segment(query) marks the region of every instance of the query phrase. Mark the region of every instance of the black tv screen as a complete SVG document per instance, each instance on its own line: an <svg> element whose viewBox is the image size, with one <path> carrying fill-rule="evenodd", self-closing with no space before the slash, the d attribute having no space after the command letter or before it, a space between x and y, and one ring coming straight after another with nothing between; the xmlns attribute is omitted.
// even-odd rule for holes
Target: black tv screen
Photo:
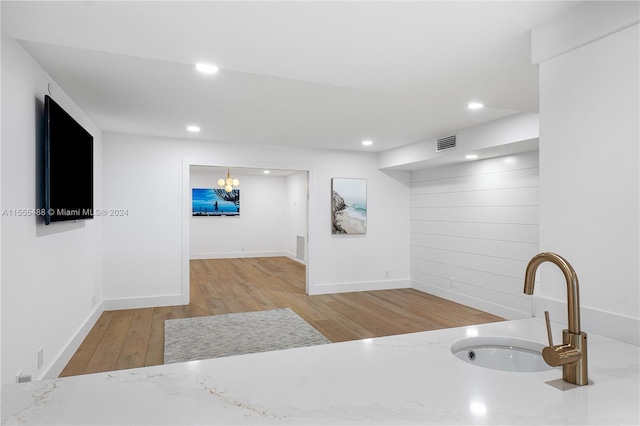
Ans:
<svg viewBox="0 0 640 426"><path fill-rule="evenodd" d="M45 197L45 223L57 222L93 218L93 136L86 130L49 96L45 95L45 139L44 143L45 183L44 193Z"/></svg>

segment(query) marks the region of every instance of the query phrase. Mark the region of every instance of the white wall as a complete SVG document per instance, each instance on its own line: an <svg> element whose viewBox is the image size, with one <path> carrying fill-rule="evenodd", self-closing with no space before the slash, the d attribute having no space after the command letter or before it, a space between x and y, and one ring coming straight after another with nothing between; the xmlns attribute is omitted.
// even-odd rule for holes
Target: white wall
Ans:
<svg viewBox="0 0 640 426"><path fill-rule="evenodd" d="M286 213L285 249L291 256L304 263L307 258L306 247L306 242L304 246L304 251L302 259L296 258L297 246L297 236L307 238L307 202L307 189L308 179L307 172L297 172L286 177L286 205L285 209Z"/></svg>
<svg viewBox="0 0 640 426"><path fill-rule="evenodd" d="M377 170L376 154L304 149L287 147L248 145L184 139L180 140L117 134L104 134L104 197L106 205L129 210L129 216L105 219L104 295L109 307L151 306L161 304L180 304L188 290L188 262L190 209L189 165L226 165L233 167L309 170L309 248L307 268L309 293L320 293L409 286L409 173L390 175ZM331 234L330 213L331 177L360 177L368 180L368 234L360 236L335 236ZM157 214L150 215L151 205ZM384 277L388 269L389 279Z"/></svg>
<svg viewBox="0 0 640 426"><path fill-rule="evenodd" d="M92 323L99 311L102 283L102 218L72 223L57 223L46 226L43 220L34 216L20 217L8 213L2 215L2 289L2 383L14 382L17 371L32 375L35 380L48 374L56 376L64 365L54 364L63 352L72 353L80 342L75 339L85 324ZM2 37L2 163L1 167L2 181L1 201L3 210L20 209L33 210L38 207L43 188L43 120L44 98L50 83L52 97L94 136L94 207L102 208L101 132L22 48L16 41ZM38 349L43 348L43 365L38 369ZM94 295L97 306L91 306Z"/></svg>
<svg viewBox="0 0 640 426"><path fill-rule="evenodd" d="M412 286L417 289L511 319L530 316L530 300L523 292L523 279L527 263L538 251L538 152L527 153L414 171L411 176L411 270Z"/></svg>
<svg viewBox="0 0 640 426"><path fill-rule="evenodd" d="M573 33L574 49L557 56L539 55L548 59L540 64L540 168L541 200L540 207L540 250L557 252L573 265L579 277L583 329L638 344L640 339L640 274L639 219L640 215L639 88L639 33L637 24L618 31L606 30L595 42L591 33L587 44ZM562 276L553 265L542 265L541 270L541 283L535 290L535 313L539 316L544 309L551 309L552 321L566 322L566 287ZM598 14L580 15L593 22L601 22ZM637 21L638 17L624 15L624 19Z"/></svg>
<svg viewBox="0 0 640 426"><path fill-rule="evenodd" d="M231 177L240 179L240 216L215 217L211 216L191 216L189 221L190 249L190 259L201 259L239 257L285 256L285 232L287 227L286 202L287 192L285 176L260 176L243 174L241 169L233 169ZM191 171L190 176L190 188L217 188L217 181L221 176L209 171Z"/></svg>

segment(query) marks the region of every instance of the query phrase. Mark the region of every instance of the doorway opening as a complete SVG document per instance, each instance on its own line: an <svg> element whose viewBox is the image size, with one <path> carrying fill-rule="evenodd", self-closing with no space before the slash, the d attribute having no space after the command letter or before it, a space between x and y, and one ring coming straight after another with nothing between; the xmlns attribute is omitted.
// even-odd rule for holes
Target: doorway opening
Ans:
<svg viewBox="0 0 640 426"><path fill-rule="evenodd" d="M188 304L191 292L191 259L220 259L286 257L304 267L304 293L309 294L309 252L308 248L309 208L309 174L308 170L215 166L211 165L185 164L185 182L188 182L184 199L183 255L184 259L183 278L183 303ZM217 185L219 179L226 178L227 174L240 181L234 201L236 205L226 211L225 190ZM211 197L208 206L206 200L195 203L195 197ZM219 199L216 194L223 194Z"/></svg>

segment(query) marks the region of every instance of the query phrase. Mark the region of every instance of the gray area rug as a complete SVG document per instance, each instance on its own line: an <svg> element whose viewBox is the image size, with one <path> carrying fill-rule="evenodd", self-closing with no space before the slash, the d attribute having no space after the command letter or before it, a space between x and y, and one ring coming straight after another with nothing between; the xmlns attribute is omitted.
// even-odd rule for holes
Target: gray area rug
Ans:
<svg viewBox="0 0 640 426"><path fill-rule="evenodd" d="M229 314L181 319L165 320L164 364L173 363L284 349L324 344L331 342L289 308L263 311Z"/></svg>

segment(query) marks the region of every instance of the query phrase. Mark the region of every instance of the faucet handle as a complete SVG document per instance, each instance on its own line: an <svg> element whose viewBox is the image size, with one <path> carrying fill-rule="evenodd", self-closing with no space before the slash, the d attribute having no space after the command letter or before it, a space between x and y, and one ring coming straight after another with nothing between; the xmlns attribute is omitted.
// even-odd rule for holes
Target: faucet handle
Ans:
<svg viewBox="0 0 640 426"><path fill-rule="evenodd" d="M575 363L581 360L582 356L581 352L570 344L563 344L559 345L545 347L542 351L542 355L545 362L550 366L555 367Z"/></svg>
<svg viewBox="0 0 640 426"><path fill-rule="evenodd" d="M545 320L547 329L547 333L549 342L549 346L544 348L542 351L543 358L548 365L555 367L570 364L579 361L582 357L580 351L570 344L562 344L554 346L552 337L549 312L545 310Z"/></svg>
<svg viewBox="0 0 640 426"><path fill-rule="evenodd" d="M545 319L546 323L547 333L549 344L549 346L553 346L552 332L551 331L550 320L549 311L545 311L544 313L545 315Z"/></svg>

